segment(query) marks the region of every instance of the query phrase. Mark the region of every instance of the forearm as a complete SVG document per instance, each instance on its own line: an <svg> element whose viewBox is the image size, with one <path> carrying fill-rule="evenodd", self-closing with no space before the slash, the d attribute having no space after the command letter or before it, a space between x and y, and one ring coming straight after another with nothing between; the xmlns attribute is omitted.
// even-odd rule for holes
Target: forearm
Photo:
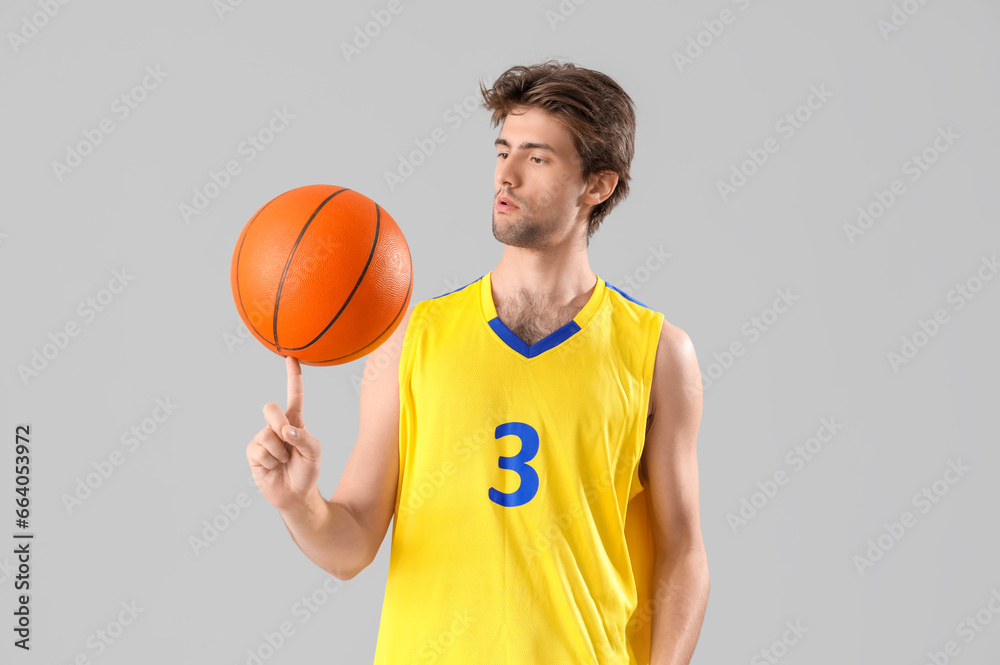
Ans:
<svg viewBox="0 0 1000 665"><path fill-rule="evenodd" d="M302 505L279 512L294 541L307 557L318 566L339 579L346 580L357 574L368 564L366 535L362 527L349 511L339 504L323 499L317 488Z"/></svg>
<svg viewBox="0 0 1000 665"><path fill-rule="evenodd" d="M681 552L659 558L654 565L653 580L654 599L651 633L650 665L688 665L697 643L704 617L709 591L709 577L706 553L703 547L692 547Z"/></svg>

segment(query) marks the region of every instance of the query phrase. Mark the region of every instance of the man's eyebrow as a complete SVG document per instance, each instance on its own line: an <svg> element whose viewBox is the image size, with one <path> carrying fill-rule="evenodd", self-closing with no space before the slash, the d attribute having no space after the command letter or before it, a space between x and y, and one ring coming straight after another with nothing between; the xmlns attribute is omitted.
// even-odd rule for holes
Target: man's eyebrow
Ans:
<svg viewBox="0 0 1000 665"><path fill-rule="evenodd" d="M523 150L538 149L545 150L557 155L558 153L554 148L548 144L536 142L522 142L518 148ZM506 140L502 138L497 138L495 141L495 146L502 145L509 148L510 146Z"/></svg>

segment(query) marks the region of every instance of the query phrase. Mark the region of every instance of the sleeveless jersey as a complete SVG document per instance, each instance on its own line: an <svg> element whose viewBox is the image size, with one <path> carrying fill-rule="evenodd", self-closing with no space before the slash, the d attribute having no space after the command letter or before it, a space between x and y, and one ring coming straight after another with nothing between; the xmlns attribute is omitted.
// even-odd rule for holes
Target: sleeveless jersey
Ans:
<svg viewBox="0 0 1000 665"><path fill-rule="evenodd" d="M663 316L598 277L590 299L571 321L531 346L521 340L497 317L489 272L471 284L415 305L405 334L399 367L399 469L391 541L390 560L374 665L585 665L648 665L651 612L652 531L638 466L643 448L652 374Z"/></svg>

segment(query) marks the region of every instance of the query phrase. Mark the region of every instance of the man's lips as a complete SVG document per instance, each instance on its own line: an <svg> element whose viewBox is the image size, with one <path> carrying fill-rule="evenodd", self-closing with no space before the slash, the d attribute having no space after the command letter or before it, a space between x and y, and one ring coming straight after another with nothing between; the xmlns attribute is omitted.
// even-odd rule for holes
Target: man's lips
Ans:
<svg viewBox="0 0 1000 665"><path fill-rule="evenodd" d="M505 210L516 209L517 207L509 197L501 196L497 198L495 206L495 210Z"/></svg>

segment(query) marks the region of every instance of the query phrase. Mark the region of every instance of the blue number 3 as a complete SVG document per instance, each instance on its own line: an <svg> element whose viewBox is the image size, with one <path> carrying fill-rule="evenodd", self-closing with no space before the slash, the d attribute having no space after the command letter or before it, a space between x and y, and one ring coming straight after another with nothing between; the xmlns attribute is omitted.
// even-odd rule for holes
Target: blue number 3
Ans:
<svg viewBox="0 0 1000 665"><path fill-rule="evenodd" d="M489 497L493 502L506 507L514 507L522 505L529 501L536 495L539 485L539 478L535 469L527 464L537 454L539 447L539 439L538 434L534 428L524 422L508 422L497 426L495 433L495 439L510 435L517 436L521 442L521 448L515 456L500 456L498 462L499 468L515 471L520 476L520 485L516 491L512 493L501 492L491 486L489 490Z"/></svg>

